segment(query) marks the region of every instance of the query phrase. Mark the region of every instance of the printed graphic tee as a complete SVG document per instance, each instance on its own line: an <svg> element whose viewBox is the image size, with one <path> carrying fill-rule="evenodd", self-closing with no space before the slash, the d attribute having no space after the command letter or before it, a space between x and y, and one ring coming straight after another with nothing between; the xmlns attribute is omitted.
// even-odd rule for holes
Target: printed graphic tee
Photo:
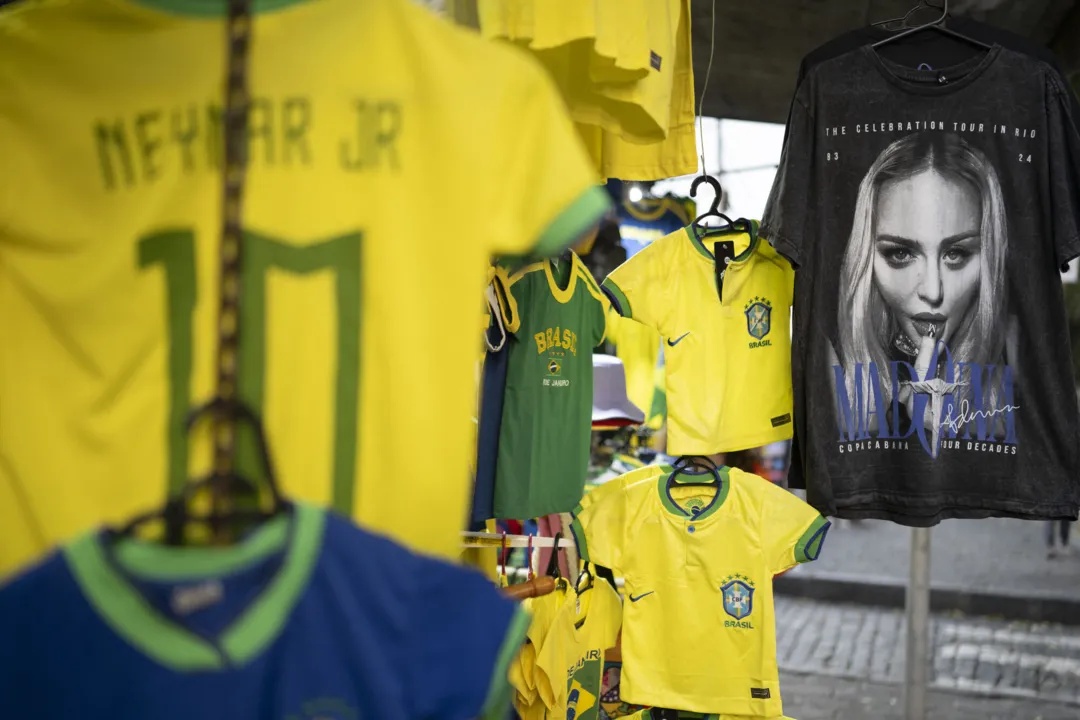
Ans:
<svg viewBox="0 0 1080 720"><path fill-rule="evenodd" d="M947 517L1076 518L1080 496L1080 469L1077 462L1077 406L1058 266L1080 253L1080 135L1070 112L1069 90L1049 65L996 45L991 50L954 67L929 71L908 68L885 60L868 46L810 68L794 98L780 167L760 232L797 267L792 357L798 456L811 504L829 516L882 519L928 527Z"/></svg>
<svg viewBox="0 0 1080 720"><path fill-rule="evenodd" d="M572 252L557 260L547 260L528 265L511 275L510 289L519 311L518 322L508 329L512 332L499 440L493 517L523 519L571 510L582 497L590 453L593 391L592 349L604 340L607 302L585 265Z"/></svg>
<svg viewBox="0 0 1080 720"><path fill-rule="evenodd" d="M650 706L768 718L782 714L777 666L772 576L818 557L829 527L828 521L798 497L760 477L733 468L721 467L719 488L681 483L686 480L700 481L702 477L684 473L672 476L671 468L659 465L660 473L643 468L616 478L590 494L576 513L571 527L583 560L611 569L624 579L625 600L622 613L620 697L627 702Z"/></svg>

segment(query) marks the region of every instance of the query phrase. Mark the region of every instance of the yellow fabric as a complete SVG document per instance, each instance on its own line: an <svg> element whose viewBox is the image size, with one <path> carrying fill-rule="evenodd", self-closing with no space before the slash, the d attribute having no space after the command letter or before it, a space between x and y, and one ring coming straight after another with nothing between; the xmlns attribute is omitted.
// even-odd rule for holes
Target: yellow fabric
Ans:
<svg viewBox="0 0 1080 720"><path fill-rule="evenodd" d="M621 605L619 597L606 581L596 581L591 589L580 595L580 613L578 609L578 597L572 591L567 594L537 655L535 669L539 703L546 709L546 715L541 717L556 718L594 717L588 711L598 709L601 691L605 650L615 646L621 620ZM575 623L584 618L584 624L579 628L575 627Z"/></svg>
<svg viewBox="0 0 1080 720"><path fill-rule="evenodd" d="M655 123L666 122L663 134L658 137L653 133L642 136L635 132L627 133L605 132L601 151L602 162L598 169L602 177L614 177L626 180L652 180L691 174L697 171L695 117L690 14L690 0L648 0L654 15L662 11L664 2L670 2L666 9L676 17L673 55L662 59L660 73L654 73L630 89L609 85L604 88L605 95L620 101L626 109L638 106L651 109L654 114L666 97L668 103L666 115L649 115ZM655 21L650 17L650 30Z"/></svg>
<svg viewBox="0 0 1080 720"><path fill-rule="evenodd" d="M687 227L650 244L613 271L603 284L621 303L620 313L658 330L664 339L667 415L667 446L669 455L706 455L761 446L792 437L792 396L790 354L790 310L795 275L788 262L759 237L750 252L750 235L707 236L699 243ZM716 240L735 242L736 259L727 267L721 304L716 287L715 263L710 254ZM760 338L751 333L751 320L765 320L754 327Z"/></svg>
<svg viewBox="0 0 1080 720"><path fill-rule="evenodd" d="M595 127L599 133L578 129L601 176L633 180L654 180L695 173L697 167L691 39L690 0L542 0L480 0L481 28L486 37L512 40L533 50L558 85L576 124Z"/></svg>
<svg viewBox="0 0 1080 720"><path fill-rule="evenodd" d="M456 558L468 504L473 362L480 339L473 329L487 259L494 253L555 252L575 240L608 209L553 83L523 52L487 41L406 0L310 0L257 17L251 53L252 136L244 215L246 225L244 398L260 403L278 474L287 493L319 503L340 497L346 513L420 550ZM149 9L119 0L46 0L14 5L0 13L0 402L0 501L18 495L20 522L0 524L0 574L95 523L115 522L161 502L170 484L209 467L206 429L193 437L190 457L180 439L183 414L213 394L221 188L219 135L223 80L223 21ZM438 459L439 471L412 462L420 435L424 452ZM247 366L265 350L264 377ZM265 304L252 301L265 281Z"/></svg>
<svg viewBox="0 0 1080 720"><path fill-rule="evenodd" d="M593 83L633 83L646 77L650 69L650 52L647 35L648 19L646 9L646 0L596 0L597 31L589 73Z"/></svg>
<svg viewBox="0 0 1080 720"><path fill-rule="evenodd" d="M568 592L565 587L557 587L554 592L540 597L528 599L522 602L531 615L531 619L526 641L510 669L509 678L514 691L514 705L523 720L544 720L544 703L538 700L539 696L537 688L537 656L554 624L555 619L568 596L573 596L574 592Z"/></svg>
<svg viewBox="0 0 1080 720"><path fill-rule="evenodd" d="M623 659L620 695L625 702L693 711L769 717L782 715L777 665L772 590L772 577L807 557L799 554L813 538L821 538L828 525L814 509L790 493L757 476L728 467L719 497L713 487L675 485L669 499L666 473L644 481L642 468L611 481L590 494L593 498L577 512L574 530L584 559L611 569L625 580L621 648ZM753 588L749 596L734 597L734 581ZM770 699L753 699L750 688L768 689ZM729 607L747 610L740 619L728 612ZM698 507L700 512L693 515L679 507Z"/></svg>
<svg viewBox="0 0 1080 720"><path fill-rule="evenodd" d="M656 389L655 372L659 357L661 339L658 332L652 328L630 319L622 317L611 307L608 312L608 340L615 344L616 354L624 365L626 380L627 395L631 402L645 413L647 422L653 419L650 414Z"/></svg>

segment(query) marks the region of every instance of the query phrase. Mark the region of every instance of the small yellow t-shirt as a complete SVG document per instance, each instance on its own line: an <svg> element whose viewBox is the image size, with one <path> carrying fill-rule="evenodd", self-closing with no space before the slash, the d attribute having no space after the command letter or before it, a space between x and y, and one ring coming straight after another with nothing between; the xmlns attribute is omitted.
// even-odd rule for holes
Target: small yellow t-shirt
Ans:
<svg viewBox="0 0 1080 720"><path fill-rule="evenodd" d="M664 339L668 453L672 455L705 455L751 448L792 437L792 399L790 337L790 310L793 295L794 273L788 261L757 236L755 222L750 233L715 236L699 233L692 225L654 241L613 271L602 284L620 314L656 329ZM724 275L722 300L717 290L716 261L713 255L714 241L733 241L735 254Z"/></svg>
<svg viewBox="0 0 1080 720"><path fill-rule="evenodd" d="M663 471L649 480L644 467L606 484L586 497L571 526L583 560L607 567L624 579L620 696L629 703L706 713L713 712L762 717L782 716L776 648L772 577L796 564L816 559L830 524L816 510L783 488L738 469L722 467L719 487L685 485L681 481L701 478Z"/></svg>

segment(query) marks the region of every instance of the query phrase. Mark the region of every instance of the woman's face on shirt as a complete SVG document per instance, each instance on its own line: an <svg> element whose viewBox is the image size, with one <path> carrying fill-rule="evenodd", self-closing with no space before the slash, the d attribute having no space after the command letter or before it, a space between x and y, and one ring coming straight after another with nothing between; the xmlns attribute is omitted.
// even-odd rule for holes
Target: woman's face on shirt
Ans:
<svg viewBox="0 0 1080 720"><path fill-rule="evenodd" d="M874 278L877 287L903 331L916 344L933 329L935 337L947 343L961 325L977 296L980 281L981 211L979 195L970 183L943 175L933 170L926 170L908 178L886 181L878 191L875 210Z"/></svg>

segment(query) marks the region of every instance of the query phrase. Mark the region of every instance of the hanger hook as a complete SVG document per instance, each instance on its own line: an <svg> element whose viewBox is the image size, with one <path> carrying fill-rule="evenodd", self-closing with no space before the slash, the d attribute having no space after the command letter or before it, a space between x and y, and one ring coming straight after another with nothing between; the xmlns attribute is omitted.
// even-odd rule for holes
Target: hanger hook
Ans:
<svg viewBox="0 0 1080 720"><path fill-rule="evenodd" d="M714 191L714 197L709 212L712 213L719 213L721 201L723 197L723 190L719 181L715 178L709 175L700 175L695 178L691 184L690 193L691 197L696 197L698 187L703 183L707 183Z"/></svg>

